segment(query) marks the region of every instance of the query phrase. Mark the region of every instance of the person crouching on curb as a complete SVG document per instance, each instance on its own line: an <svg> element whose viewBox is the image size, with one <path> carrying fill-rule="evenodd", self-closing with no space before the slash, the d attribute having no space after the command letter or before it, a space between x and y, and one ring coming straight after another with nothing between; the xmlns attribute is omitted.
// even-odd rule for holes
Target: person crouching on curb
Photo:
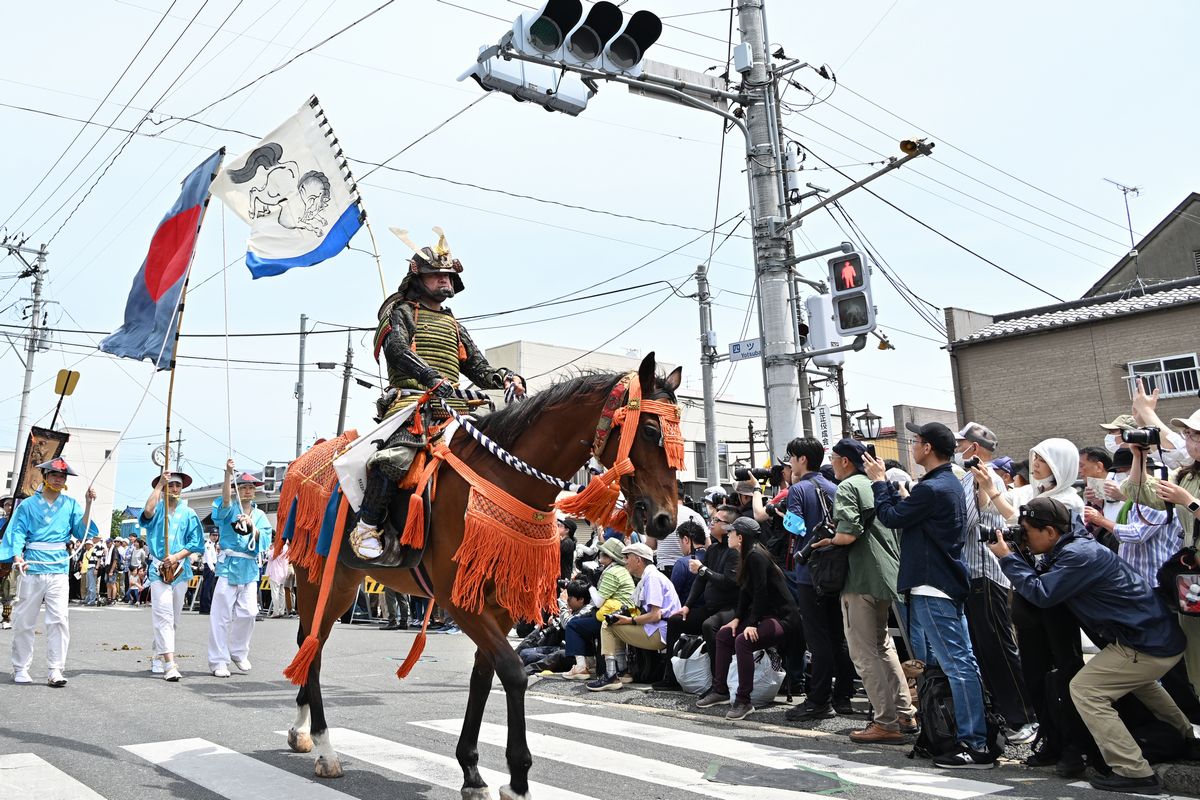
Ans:
<svg viewBox="0 0 1200 800"><path fill-rule="evenodd" d="M738 681L737 694L725 719L742 720L754 710L750 698L753 687L755 652L773 646L779 647L800 629L800 616L783 572L773 561L770 554L759 541L761 530L757 521L742 516L733 523L728 534L729 548L740 552L740 564L737 575L740 591L734 619L719 629L716 639L716 662L712 689L695 703L702 708L730 702L727 680L730 666L736 654Z"/></svg>
<svg viewBox="0 0 1200 800"><path fill-rule="evenodd" d="M1195 738L1191 724L1158 681L1181 659L1186 642L1175 618L1149 584L1121 558L1087 534L1079 517L1057 500L1036 497L1020 509L1021 535L1033 555L1044 555L1040 573L1012 552L1002 536L989 545L1018 594L1040 609L1065 603L1083 624L1110 642L1077 673L1070 683L1071 699L1113 773L1096 773L1088 779L1092 787L1106 791L1155 794L1161 790L1159 780L1112 704L1131 693L1154 714L1194 744Z"/></svg>
<svg viewBox="0 0 1200 800"><path fill-rule="evenodd" d="M166 472L152 480L152 491L145 504L140 520L146 531L151 566L148 578L151 588L151 607L154 636L154 645L151 668L153 674L163 674L165 681L176 682L182 677L175 661L175 635L192 572L188 556L203 549L203 537L199 518L191 508L180 502L181 491L192 483L191 477L181 472ZM165 583L161 571L165 562L178 567L172 581ZM165 541L164 534L169 536L169 542ZM170 553L165 549L169 543ZM162 502L165 489L166 499Z"/></svg>

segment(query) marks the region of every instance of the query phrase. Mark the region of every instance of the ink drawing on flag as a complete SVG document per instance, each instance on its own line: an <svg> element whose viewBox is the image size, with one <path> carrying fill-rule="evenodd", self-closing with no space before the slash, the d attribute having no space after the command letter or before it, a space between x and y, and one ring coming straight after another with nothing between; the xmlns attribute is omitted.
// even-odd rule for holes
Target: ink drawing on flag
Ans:
<svg viewBox="0 0 1200 800"><path fill-rule="evenodd" d="M212 193L252 227L247 247L246 264L254 278L281 274L294 267L311 266L339 254L362 225L363 215L360 198L339 143L315 95L292 116L245 153L229 161L212 185Z"/></svg>

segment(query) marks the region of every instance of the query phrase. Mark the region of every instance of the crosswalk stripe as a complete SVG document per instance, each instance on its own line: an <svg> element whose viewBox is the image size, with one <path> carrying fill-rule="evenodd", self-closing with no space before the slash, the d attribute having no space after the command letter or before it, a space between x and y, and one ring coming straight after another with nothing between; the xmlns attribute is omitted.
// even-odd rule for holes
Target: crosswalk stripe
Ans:
<svg viewBox="0 0 1200 800"><path fill-rule="evenodd" d="M966 780L946 775L870 765L816 753L782 748L732 738L675 730L659 726L605 718L599 727L596 717L574 712L532 715L529 719L590 731L600 728L608 735L730 758L768 768L810 768L835 773L841 779L854 784L905 790L953 800L964 800L1009 789L1006 785Z"/></svg>
<svg viewBox="0 0 1200 800"><path fill-rule="evenodd" d="M618 757L621 775L631 779L687 791L721 800L828 800L823 795L767 787L735 785L706 781L702 772L658 760L621 752ZM528 732L526 737L533 756L587 769L602 770L606 767L596 759L594 751L579 746L577 742L543 734ZM502 747L506 746L507 732L504 726L484 722L480 734L480 742ZM435 720L410 723L417 726L448 733L456 733L461 726L461 720Z"/></svg>
<svg viewBox="0 0 1200 800"><path fill-rule="evenodd" d="M105 800L102 796L68 774L32 753L0 754L0 797L7 798L27 797L42 800Z"/></svg>
<svg viewBox="0 0 1200 800"><path fill-rule="evenodd" d="M331 728L330 740L337 753L435 785L458 791L463 783L462 771L456 759L433 753L379 737L345 728ZM553 798L557 800L597 800L592 797L567 790L531 781L530 792L535 797ZM480 767L480 773L490 786L497 787L508 783L509 776L499 771Z"/></svg>
<svg viewBox="0 0 1200 800"><path fill-rule="evenodd" d="M229 800L278 800L282 797L301 797L307 800L355 800L351 796L200 738L184 739L123 746L125 750Z"/></svg>

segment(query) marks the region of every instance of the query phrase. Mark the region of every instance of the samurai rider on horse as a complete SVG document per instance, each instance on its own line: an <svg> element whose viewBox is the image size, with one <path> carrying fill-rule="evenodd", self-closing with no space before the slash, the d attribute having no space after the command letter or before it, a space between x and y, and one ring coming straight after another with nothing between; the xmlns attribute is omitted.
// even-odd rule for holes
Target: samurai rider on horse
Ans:
<svg viewBox="0 0 1200 800"><path fill-rule="evenodd" d="M460 260L453 258L441 228L433 228L439 239L433 247L416 248L403 230L391 230L415 252L397 292L387 298L379 309L374 355L378 361L381 350L386 360L389 387L377 402L379 422L414 404L427 389L462 413L468 410L467 402L456 397L453 390L463 374L481 389L509 389L517 398L526 394L524 380L510 369L493 367L444 303L465 290ZM384 554L396 551L392 533L383 525L390 503L425 439L402 425L368 461L366 486L356 528L351 532L350 543L357 558L382 566L389 566ZM444 420L450 415L438 404L430 404L434 420Z"/></svg>

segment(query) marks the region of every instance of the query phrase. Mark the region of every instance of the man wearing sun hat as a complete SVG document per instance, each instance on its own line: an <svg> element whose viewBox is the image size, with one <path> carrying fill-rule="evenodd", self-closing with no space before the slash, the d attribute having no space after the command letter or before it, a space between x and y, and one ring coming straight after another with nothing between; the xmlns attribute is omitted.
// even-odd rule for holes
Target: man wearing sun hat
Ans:
<svg viewBox="0 0 1200 800"><path fill-rule="evenodd" d="M203 537L201 525L195 511L179 501L182 490L192 484L192 478L185 473L165 471L152 481L152 491L145 504L140 521L146 530L150 562L149 574L154 642L151 670L155 675L161 671L166 681L177 682L182 677L175 662L175 635L192 571L188 557L191 553L203 551ZM164 572L176 571L170 581L164 580Z"/></svg>
<svg viewBox="0 0 1200 800"><path fill-rule="evenodd" d="M255 505L254 494L263 481L248 472L241 473L236 479L238 499L234 503L231 497L234 468L234 459L228 459L226 467L221 496L213 500L212 518L219 530L219 552L215 571L217 579L210 608L210 631L208 657L210 671L217 677L230 677L228 664L232 663L243 672L249 672L252 666L248 658L250 642L258 609L259 556L269 548L273 533L272 526L263 511Z"/></svg>
<svg viewBox="0 0 1200 800"><path fill-rule="evenodd" d="M20 593L13 616L14 633L11 653L15 683L32 683L29 671L32 662L35 627L40 607L44 604L48 670L47 684L57 688L65 686L68 681L63 675L69 642L68 607L68 578L69 560L66 543L72 538L83 540L88 528L95 491L89 487L85 494L85 505L82 510L76 501L64 494L67 477L78 475L61 457L36 466L43 473L43 484L33 495L18 505L0 546L0 559L11 557L14 571L22 574Z"/></svg>

